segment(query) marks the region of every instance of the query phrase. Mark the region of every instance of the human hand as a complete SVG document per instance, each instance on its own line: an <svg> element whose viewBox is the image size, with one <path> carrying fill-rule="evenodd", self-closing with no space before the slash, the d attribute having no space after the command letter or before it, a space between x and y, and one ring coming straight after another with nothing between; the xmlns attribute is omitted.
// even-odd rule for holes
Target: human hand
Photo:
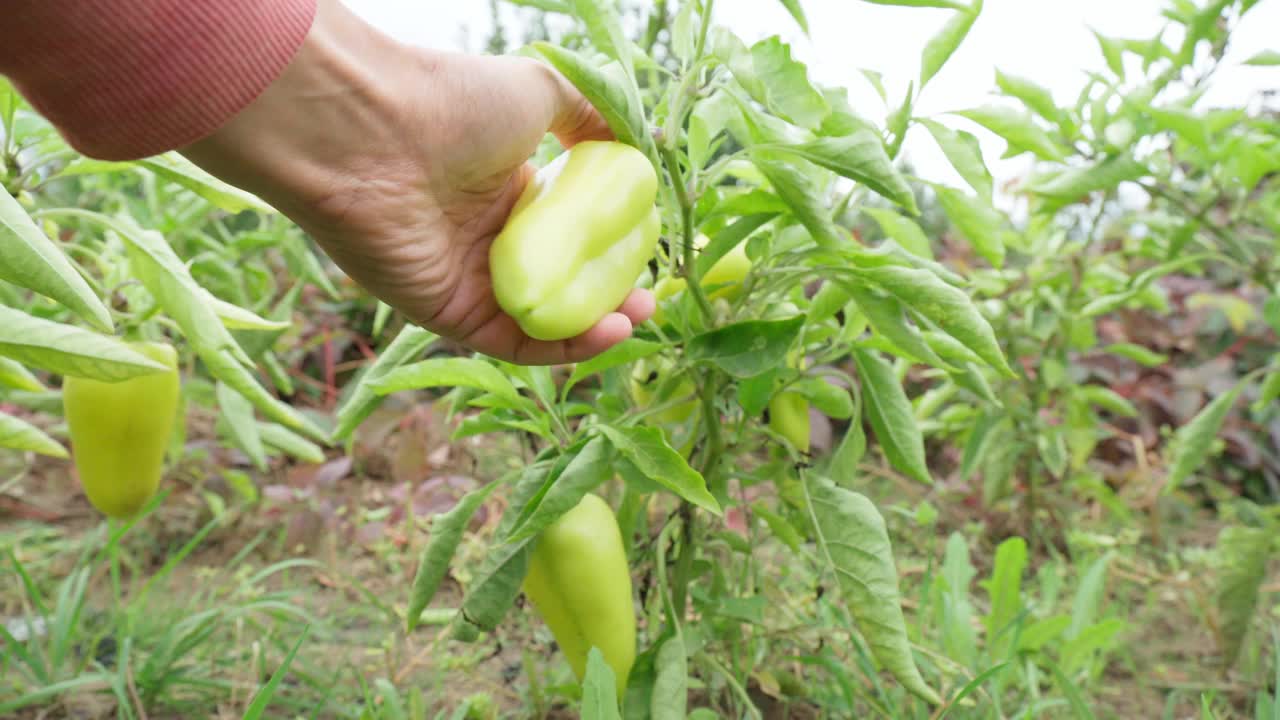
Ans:
<svg viewBox="0 0 1280 720"><path fill-rule="evenodd" d="M556 71L531 59L444 53L408 48L375 31L335 0L322 1L313 29L290 67L263 95L212 136L181 150L187 157L224 180L258 194L309 232L333 260L358 283L419 325L483 353L522 364L551 364L586 360L629 336L634 326L654 313L654 298L648 290L634 290L619 309L576 338L552 343L530 339L496 303L489 277L489 247L536 169L526 161L548 131L567 147L585 140L613 139L609 129L594 108Z"/></svg>

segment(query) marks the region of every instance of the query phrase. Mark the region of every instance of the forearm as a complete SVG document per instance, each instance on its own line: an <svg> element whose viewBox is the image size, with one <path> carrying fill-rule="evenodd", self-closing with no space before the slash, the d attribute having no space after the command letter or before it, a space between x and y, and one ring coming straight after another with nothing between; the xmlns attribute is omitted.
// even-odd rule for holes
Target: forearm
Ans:
<svg viewBox="0 0 1280 720"><path fill-rule="evenodd" d="M365 23L336 0L319 0L314 23L291 62L266 90L214 132L179 150L187 157L224 180L252 192L304 225L317 213L338 213L351 184L379 170L352 166L382 155L377 151L399 140L386 135L412 123L395 121L399 95L405 93L405 82L424 82L426 73L416 72L422 58Z"/></svg>
<svg viewBox="0 0 1280 720"><path fill-rule="evenodd" d="M134 159L178 148L206 137L259 96L290 62L311 26L316 0L8 0L0 27L0 73L9 77L34 108L54 124L73 147L87 155L104 159Z"/></svg>

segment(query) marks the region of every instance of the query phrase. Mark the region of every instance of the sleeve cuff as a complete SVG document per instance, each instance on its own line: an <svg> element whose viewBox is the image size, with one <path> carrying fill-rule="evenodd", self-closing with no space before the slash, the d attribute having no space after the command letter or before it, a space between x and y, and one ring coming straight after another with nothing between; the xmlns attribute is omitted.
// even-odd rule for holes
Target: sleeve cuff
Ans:
<svg viewBox="0 0 1280 720"><path fill-rule="evenodd" d="M306 37L316 13L316 0L14 0L6 5L0 29L0 69L38 112L48 119L78 152L102 160L129 160L154 155L188 145L212 133L260 95L285 69Z"/></svg>

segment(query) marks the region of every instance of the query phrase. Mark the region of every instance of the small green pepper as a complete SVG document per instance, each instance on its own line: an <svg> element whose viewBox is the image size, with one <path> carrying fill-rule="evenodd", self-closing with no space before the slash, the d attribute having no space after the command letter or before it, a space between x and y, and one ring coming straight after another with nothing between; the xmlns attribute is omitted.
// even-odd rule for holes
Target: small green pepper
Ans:
<svg viewBox="0 0 1280 720"><path fill-rule="evenodd" d="M168 370L113 383L67 376L62 385L63 404L71 441L73 460L86 495L93 506L109 517L126 519L135 515L156 492L162 475L164 456L176 423L179 404L180 382L176 349L165 343L142 342L130 344L134 350L165 365Z"/></svg>

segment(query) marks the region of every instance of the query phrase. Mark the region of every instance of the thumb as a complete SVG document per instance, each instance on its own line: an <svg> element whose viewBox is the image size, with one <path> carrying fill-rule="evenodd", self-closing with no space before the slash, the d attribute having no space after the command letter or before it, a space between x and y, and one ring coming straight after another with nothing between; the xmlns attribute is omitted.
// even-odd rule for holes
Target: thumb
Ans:
<svg viewBox="0 0 1280 720"><path fill-rule="evenodd" d="M615 136L599 112L566 77L548 65L539 63L544 70L551 87L554 109L553 118L549 131L554 134L563 147L568 148L581 142L592 140L614 140Z"/></svg>

